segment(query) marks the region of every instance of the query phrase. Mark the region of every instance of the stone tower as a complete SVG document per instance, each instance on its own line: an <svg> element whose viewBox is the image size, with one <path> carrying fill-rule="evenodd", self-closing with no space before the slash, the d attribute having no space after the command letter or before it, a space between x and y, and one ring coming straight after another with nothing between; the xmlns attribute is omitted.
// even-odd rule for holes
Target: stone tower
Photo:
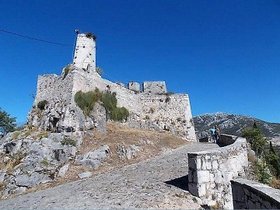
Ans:
<svg viewBox="0 0 280 210"><path fill-rule="evenodd" d="M82 33L77 35L77 37L73 61L73 65L77 67L85 70L89 72L92 71L96 71L96 36L91 33Z"/></svg>

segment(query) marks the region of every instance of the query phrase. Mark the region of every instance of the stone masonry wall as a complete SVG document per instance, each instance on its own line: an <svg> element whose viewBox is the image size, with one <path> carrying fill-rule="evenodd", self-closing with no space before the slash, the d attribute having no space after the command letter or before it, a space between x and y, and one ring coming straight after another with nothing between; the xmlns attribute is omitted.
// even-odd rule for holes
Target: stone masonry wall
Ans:
<svg viewBox="0 0 280 210"><path fill-rule="evenodd" d="M231 136L227 135L223 135L221 139L221 143L232 143L230 145L207 151L192 153L188 153L188 167L189 165L188 182L189 190L192 194L201 198L203 203L210 206L215 205L225 208L231 209L233 208L232 193L230 181L234 178L244 174L244 169L248 166L247 147L246 139L244 138ZM234 143L231 142L235 139Z"/></svg>
<svg viewBox="0 0 280 210"><path fill-rule="evenodd" d="M53 74L49 74L51 75L41 75L38 77L37 86L37 92L36 97L34 103L35 105L39 102L43 100L54 101L58 101L56 100L63 101L67 103L71 102L72 97L73 81L72 75L70 73L66 78L62 79L64 77Z"/></svg>
<svg viewBox="0 0 280 210"><path fill-rule="evenodd" d="M165 130L170 131L174 134L179 136L186 137L188 140L195 141L196 139L194 127L192 119L191 109L188 95L186 94L159 95L147 94L140 94L140 101L142 105L142 111L139 113L142 120L147 120L153 123L155 127L157 127L161 130Z"/></svg>
<svg viewBox="0 0 280 210"><path fill-rule="evenodd" d="M101 91L106 91L115 92L119 107L124 107L128 109L131 116L127 122L128 126L156 130L166 130L183 137L188 140L192 141L196 141L196 137L192 118L190 104L188 95L184 94L155 94L131 90L121 85L102 78L96 72L92 71L87 72L74 66L66 76L48 75L40 76L38 82L37 95L35 101L37 103L42 100L46 100L49 102L46 113L51 113L48 118L55 118L55 121L60 121L56 124L63 128L69 127L78 128L80 129L84 121L81 112L74 102L75 93L81 90L82 92L93 91L96 87ZM40 124L42 129L50 127L48 122L43 124L38 122L41 120L33 117L32 120L34 125ZM57 106L60 110L58 114L56 112ZM46 118L44 121L48 121Z"/></svg>
<svg viewBox="0 0 280 210"><path fill-rule="evenodd" d="M236 179L231 181L231 182L233 198L233 205L234 209L280 209L280 190L272 188L266 185L253 181L240 178Z"/></svg>
<svg viewBox="0 0 280 210"><path fill-rule="evenodd" d="M102 91L107 91L116 92L116 97L118 101L118 106L122 106L127 108L132 116L128 122L128 126L149 129L170 131L175 134L183 137L191 141L196 141L196 137L193 123L190 104L188 95L184 94L174 94L170 95L166 94L148 94L144 92L138 93L123 86L104 79L93 73L90 78L87 73L75 72L73 90L74 93L80 90L86 92L97 88Z"/></svg>

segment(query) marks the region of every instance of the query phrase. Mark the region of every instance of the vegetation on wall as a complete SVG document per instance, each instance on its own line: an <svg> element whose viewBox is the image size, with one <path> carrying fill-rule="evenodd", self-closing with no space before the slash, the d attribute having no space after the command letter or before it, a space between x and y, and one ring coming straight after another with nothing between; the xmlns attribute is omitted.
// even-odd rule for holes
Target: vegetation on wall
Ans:
<svg viewBox="0 0 280 210"><path fill-rule="evenodd" d="M70 72L71 70L72 72L72 68L70 64L66 66L63 70L63 79L67 78L66 77Z"/></svg>
<svg viewBox="0 0 280 210"><path fill-rule="evenodd" d="M44 110L46 106L48 103L48 101L47 100L43 100L39 102L38 101L37 108L39 108L40 110Z"/></svg>
<svg viewBox="0 0 280 210"><path fill-rule="evenodd" d="M88 32L90 33L86 33L86 37L89 38L94 39L92 40L96 40L96 36L92 33Z"/></svg>
<svg viewBox="0 0 280 210"><path fill-rule="evenodd" d="M256 124L255 122L252 128L248 128L243 131L243 137L245 137L250 144L252 148L255 152L256 154L257 160L253 163L255 168L254 170L257 177L260 182L267 184L271 184L273 179L274 181L277 180L280 184L280 158L279 154L276 153L271 143L272 142L268 143L267 139L264 137L261 131ZM275 184L274 186L271 187L275 187Z"/></svg>
<svg viewBox="0 0 280 210"><path fill-rule="evenodd" d="M90 112L93 110L95 103L101 99L102 93L97 89L95 89L95 91L84 92L80 91L77 92L74 97L74 100L77 105L83 112L85 116L89 116Z"/></svg>
<svg viewBox="0 0 280 210"><path fill-rule="evenodd" d="M70 145L75 147L76 145L76 141L68 137L64 137L64 138L61 142L62 145Z"/></svg>
<svg viewBox="0 0 280 210"><path fill-rule="evenodd" d="M91 91L87 92L78 91L75 95L74 100L77 105L83 112L85 116L89 116L91 111L92 111L96 102L100 101L103 107L105 108L108 118L115 121L120 121L127 120L129 114L128 110L124 107L117 107L117 102L116 93L105 92L101 92L96 87L95 91Z"/></svg>

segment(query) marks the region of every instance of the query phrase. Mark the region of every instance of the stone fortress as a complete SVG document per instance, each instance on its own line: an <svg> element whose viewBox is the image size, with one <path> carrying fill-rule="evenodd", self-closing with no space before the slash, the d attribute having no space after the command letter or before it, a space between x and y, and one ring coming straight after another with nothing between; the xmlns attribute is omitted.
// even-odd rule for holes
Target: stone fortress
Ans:
<svg viewBox="0 0 280 210"><path fill-rule="evenodd" d="M79 33L77 37L74 54L73 63L64 68L61 75L49 74L51 75L40 75L37 84L37 92L32 110L29 115L28 121L29 125L36 126L43 130L70 131L76 131L97 128L104 123L102 116L106 115L100 106L97 106L93 112L89 117L85 117L79 107L75 104L74 97L78 91L94 91L96 87L101 91L107 91L116 93L117 102L119 107L125 107L129 112L129 117L125 123L130 127L148 129L162 131L162 130L169 131L190 141L196 141L196 139L189 98L187 94L174 94L168 92L164 81L148 81L141 84L137 82L131 82L126 86L121 83L115 83L101 77L96 67L96 37L90 33ZM38 110L38 103L43 101L47 102L43 110Z"/></svg>

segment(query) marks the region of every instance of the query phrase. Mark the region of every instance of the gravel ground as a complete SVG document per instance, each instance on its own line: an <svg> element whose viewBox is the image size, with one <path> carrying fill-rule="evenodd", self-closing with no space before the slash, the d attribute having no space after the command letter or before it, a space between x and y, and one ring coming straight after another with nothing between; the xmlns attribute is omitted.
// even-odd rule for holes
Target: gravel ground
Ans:
<svg viewBox="0 0 280 210"><path fill-rule="evenodd" d="M173 208L196 209L200 208L199 200L191 195L187 190L187 152L196 151L200 151L216 147L218 146L213 144L193 143L189 144L156 157L139 163L127 166L107 172L85 180L81 180L69 183L45 190L40 191L19 196L15 198L2 201L0 201L0 209L77 209L110 208Z"/></svg>

